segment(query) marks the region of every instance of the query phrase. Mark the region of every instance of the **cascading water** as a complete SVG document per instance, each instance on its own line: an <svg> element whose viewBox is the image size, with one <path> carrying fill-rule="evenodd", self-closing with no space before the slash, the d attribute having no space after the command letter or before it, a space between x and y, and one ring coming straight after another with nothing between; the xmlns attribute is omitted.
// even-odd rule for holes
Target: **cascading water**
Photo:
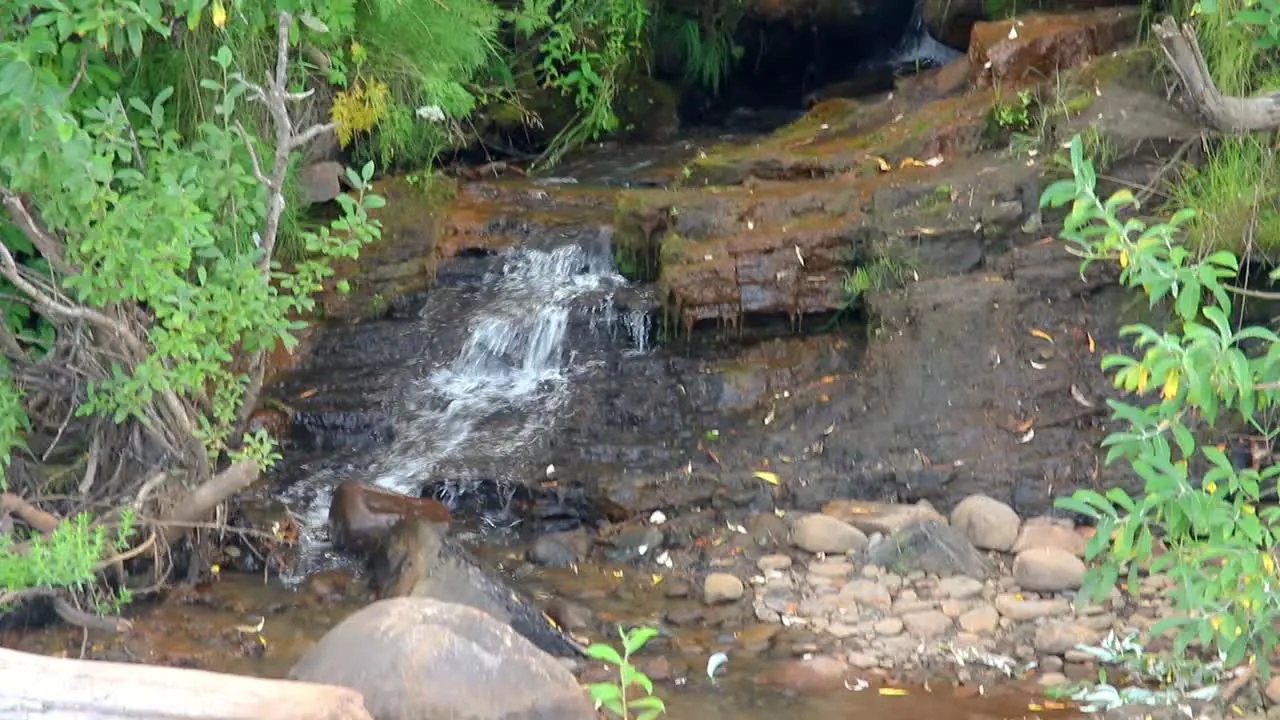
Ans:
<svg viewBox="0 0 1280 720"><path fill-rule="evenodd" d="M480 478L515 484L528 479L509 475L554 426L556 414L571 392L574 373L591 371L592 347L570 347L571 326L582 320L597 346L625 343L634 351L648 349L648 317L640 311L616 309L614 294L627 283L613 268L609 228L596 228L553 239L549 247L521 247L500 258L501 268L487 274L463 300L440 311L466 314L469 332L453 359L409 384L394 411L395 438L389 445L364 454L341 471L331 468L290 490L289 504L303 513L302 559L294 573L296 578L333 559L324 535L330 491L359 467L358 480L415 496L427 481L445 478L460 486L446 491L462 491L469 480ZM420 322L431 324L434 320L425 309Z"/></svg>
<svg viewBox="0 0 1280 720"><path fill-rule="evenodd" d="M893 64L919 64L923 67L941 66L961 56L961 52L936 40L929 32L924 21L924 0L916 0L911 18L907 26L902 39L889 61Z"/></svg>

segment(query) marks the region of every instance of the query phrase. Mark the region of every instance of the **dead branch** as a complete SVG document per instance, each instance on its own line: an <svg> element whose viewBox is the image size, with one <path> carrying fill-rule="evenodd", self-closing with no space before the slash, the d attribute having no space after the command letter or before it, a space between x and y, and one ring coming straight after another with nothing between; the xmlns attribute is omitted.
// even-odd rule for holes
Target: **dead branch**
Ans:
<svg viewBox="0 0 1280 720"><path fill-rule="evenodd" d="M1180 29L1172 17L1166 17L1153 29L1167 58L1181 80L1184 87L1202 118L1210 128L1227 133L1273 130L1280 127L1280 92L1251 98L1225 96L1217 87L1210 74L1204 57L1199 47L1196 32L1189 24L1183 24Z"/></svg>
<svg viewBox="0 0 1280 720"><path fill-rule="evenodd" d="M0 493L0 514L13 514L46 536L56 530L61 523L60 519L52 514L37 508L13 493Z"/></svg>
<svg viewBox="0 0 1280 720"><path fill-rule="evenodd" d="M258 466L254 463L245 461L231 466L204 482L180 500L163 520L167 525L163 533L163 539L169 542L175 542L189 529L181 526L198 521L210 512L218 505L236 493L246 488L256 480L259 474Z"/></svg>
<svg viewBox="0 0 1280 720"><path fill-rule="evenodd" d="M61 240L48 231L41 222L37 220L20 195L0 186L0 200L17 226L56 272L67 274L75 273L76 269L67 263L63 253Z"/></svg>
<svg viewBox="0 0 1280 720"><path fill-rule="evenodd" d="M118 633L128 632L133 626L131 622L123 618L106 616L99 616L84 612L73 606L61 597L55 597L53 601L53 608L58 617L69 624L86 629Z"/></svg>

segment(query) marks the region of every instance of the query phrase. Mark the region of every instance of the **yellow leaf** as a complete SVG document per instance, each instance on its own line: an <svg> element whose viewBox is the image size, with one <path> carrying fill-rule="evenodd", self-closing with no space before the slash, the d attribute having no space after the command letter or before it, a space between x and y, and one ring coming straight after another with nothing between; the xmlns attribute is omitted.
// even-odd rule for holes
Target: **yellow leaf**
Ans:
<svg viewBox="0 0 1280 720"><path fill-rule="evenodd" d="M905 168L909 166L920 167L927 167L928 165L924 162L911 157L906 157L899 165L900 168Z"/></svg>
<svg viewBox="0 0 1280 720"><path fill-rule="evenodd" d="M1269 553L1265 553L1262 558L1262 564L1265 571L1269 574L1274 574L1276 567L1276 563L1274 557Z"/></svg>
<svg viewBox="0 0 1280 720"><path fill-rule="evenodd" d="M220 572L220 567L217 563L210 566L210 572L214 575L218 575Z"/></svg>
<svg viewBox="0 0 1280 720"><path fill-rule="evenodd" d="M1119 262L1122 269L1127 268L1129 261L1128 250L1122 250L1119 256Z"/></svg>
<svg viewBox="0 0 1280 720"><path fill-rule="evenodd" d="M1087 338L1088 342L1089 351L1091 354L1095 352L1096 346L1094 339L1091 333L1086 333Z"/></svg>
<svg viewBox="0 0 1280 720"><path fill-rule="evenodd" d="M753 477L760 479L772 485L779 485L780 483L778 475L774 473L765 471L757 471L753 473Z"/></svg>
<svg viewBox="0 0 1280 720"><path fill-rule="evenodd" d="M652 574L651 577L653 585L656 585L662 582L664 578L664 576L660 574Z"/></svg>
<svg viewBox="0 0 1280 720"><path fill-rule="evenodd" d="M1179 376L1177 372L1170 372L1166 378L1162 391L1162 397L1166 400L1173 400L1177 397L1179 386Z"/></svg>
<svg viewBox="0 0 1280 720"><path fill-rule="evenodd" d="M1137 392L1141 394L1145 393L1148 388L1150 377L1150 371L1144 366L1139 368L1137 387Z"/></svg>
<svg viewBox="0 0 1280 720"><path fill-rule="evenodd" d="M1217 486L1214 481L1210 481L1204 484L1204 490L1210 494L1214 494L1217 490Z"/></svg>
<svg viewBox="0 0 1280 720"><path fill-rule="evenodd" d="M1028 710L1032 712L1039 712L1044 711L1045 708L1041 705L1034 703L1028 703Z"/></svg>
<svg viewBox="0 0 1280 720"><path fill-rule="evenodd" d="M613 576L620 579L624 576L622 571L613 571Z"/></svg>
<svg viewBox="0 0 1280 720"><path fill-rule="evenodd" d="M212 7L212 22L216 27L221 28L225 25L227 18L227 12L220 0L213 0Z"/></svg>
<svg viewBox="0 0 1280 720"><path fill-rule="evenodd" d="M1043 330L1037 328L1030 331L1030 334L1035 337L1040 338L1048 342L1053 343L1055 342L1053 338L1050 334Z"/></svg>
<svg viewBox="0 0 1280 720"><path fill-rule="evenodd" d="M884 158L877 156L867 156L876 162L881 172L888 172L893 168Z"/></svg>
<svg viewBox="0 0 1280 720"><path fill-rule="evenodd" d="M909 694L907 690L896 688L880 688L878 692L880 695L891 696L904 696Z"/></svg>

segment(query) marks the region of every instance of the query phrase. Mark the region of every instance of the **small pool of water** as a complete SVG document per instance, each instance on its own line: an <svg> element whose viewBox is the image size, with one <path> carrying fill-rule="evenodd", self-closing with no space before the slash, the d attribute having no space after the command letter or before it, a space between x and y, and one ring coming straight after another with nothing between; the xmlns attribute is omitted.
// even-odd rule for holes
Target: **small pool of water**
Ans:
<svg viewBox="0 0 1280 720"><path fill-rule="evenodd" d="M91 633L86 638L80 630L63 627L47 630L0 633L0 646L66 658L83 656L94 659L141 662L266 677L281 677L325 632L368 601L357 592L339 603L322 602L306 589L293 589L252 576L227 574L219 580L160 604L135 608L131 616L135 631L125 636ZM734 656L713 686L701 672L690 672L682 687L669 682L657 683L657 693L667 702L668 717L680 720L777 720L781 718L883 718L887 720L1010 720L1027 717L1072 718L1080 715L1069 711L1031 711L1028 706L1037 701L1028 687L1012 684L992 689L949 685L903 688L904 694L882 695L876 686L821 695L792 694L757 686L752 679L775 661ZM251 630L262 619L262 640ZM683 667L697 667L686 656Z"/></svg>

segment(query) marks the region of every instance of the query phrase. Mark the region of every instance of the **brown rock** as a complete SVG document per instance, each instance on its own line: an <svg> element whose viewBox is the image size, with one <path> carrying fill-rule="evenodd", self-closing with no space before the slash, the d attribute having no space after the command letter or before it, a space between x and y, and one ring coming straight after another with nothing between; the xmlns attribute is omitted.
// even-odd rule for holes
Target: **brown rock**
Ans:
<svg viewBox="0 0 1280 720"><path fill-rule="evenodd" d="M844 689L849 666L845 661L826 656L818 656L810 659L792 660L770 668L755 678L757 684L808 694L830 692Z"/></svg>
<svg viewBox="0 0 1280 720"><path fill-rule="evenodd" d="M1272 704L1280 704L1280 676L1273 676L1266 684L1264 691L1267 698Z"/></svg>
<svg viewBox="0 0 1280 720"><path fill-rule="evenodd" d="M340 163L333 161L322 161L306 166L299 171L298 178L306 200L310 204L324 203L335 199L341 192L341 182L346 172Z"/></svg>
<svg viewBox="0 0 1280 720"><path fill-rule="evenodd" d="M951 515L951 525L965 535L976 548L1003 552L1008 552L1013 546L1017 538L1021 521L1016 512L1008 505L985 495L971 495L963 500L956 506Z"/></svg>
<svg viewBox="0 0 1280 720"><path fill-rule="evenodd" d="M900 617L908 633L917 638L926 639L937 637L944 634L953 628L952 619L941 612L936 610L928 610L919 612L903 614Z"/></svg>
<svg viewBox="0 0 1280 720"><path fill-rule="evenodd" d="M958 49L966 49L974 22L982 20L986 15L983 0L926 0L924 4L924 22L931 35L940 42Z"/></svg>
<svg viewBox="0 0 1280 720"><path fill-rule="evenodd" d="M1013 576L1015 581L1022 589L1037 592L1055 592L1080 588L1087 570L1081 559L1064 550L1056 548L1033 548L1018 554L1013 564Z"/></svg>
<svg viewBox="0 0 1280 720"><path fill-rule="evenodd" d="M433 499L416 498L388 491L372 486L349 481L343 483L335 490L328 513L328 522L331 539L335 547L356 552L367 552L377 546L387 535L392 527L402 519L416 517L447 527L450 521L450 513L441 503Z"/></svg>
<svg viewBox="0 0 1280 720"><path fill-rule="evenodd" d="M995 607L1002 616L1015 621L1026 621L1038 619L1044 617L1058 617L1070 612L1070 602L1064 599L1052 599L1046 600L1021 598L1014 594L1005 593L997 596L994 601Z"/></svg>
<svg viewBox="0 0 1280 720"><path fill-rule="evenodd" d="M705 602L710 605L733 602L741 599L745 591L744 583L736 576L726 573L712 573L704 579L703 596Z"/></svg>
<svg viewBox="0 0 1280 720"><path fill-rule="evenodd" d="M840 591L840 595L848 597L859 603L884 610L889 609L893 603L889 591L876 581L863 579L856 579L845 584Z"/></svg>
<svg viewBox="0 0 1280 720"><path fill-rule="evenodd" d="M1011 551L1016 553L1035 548L1058 548L1083 559L1087 545L1087 539L1075 531L1074 526L1070 521L1047 517L1037 517L1026 520Z"/></svg>
<svg viewBox="0 0 1280 720"><path fill-rule="evenodd" d="M980 86L1016 86L1025 82L1036 81L1060 71L1077 66L1089 59L1109 52L1135 35L1142 10L1137 7L1113 7L1067 14L1029 13L1020 15L1015 19L996 22L980 22L973 25L968 49L969 59L975 67L980 68L977 81ZM1010 37L1011 28L1017 29L1014 37Z"/></svg>

